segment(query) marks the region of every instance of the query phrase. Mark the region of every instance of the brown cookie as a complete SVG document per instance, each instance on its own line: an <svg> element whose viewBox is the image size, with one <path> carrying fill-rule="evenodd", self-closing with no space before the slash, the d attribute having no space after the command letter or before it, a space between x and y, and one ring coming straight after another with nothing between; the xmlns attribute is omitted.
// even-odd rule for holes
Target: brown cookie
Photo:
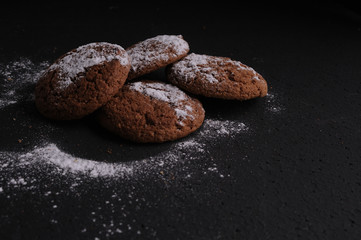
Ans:
<svg viewBox="0 0 361 240"><path fill-rule="evenodd" d="M98 43L91 43L77 48L67 53L55 61L42 75L37 83L35 90L35 102L38 109L41 114L51 119L62 120L78 119L93 112L107 102L112 96L116 94L123 85L126 80L130 67L130 60L125 50L118 45L102 42Z"/></svg>
<svg viewBox="0 0 361 240"><path fill-rule="evenodd" d="M166 71L168 81L181 88L194 94L210 97L226 99L245 100L265 96L267 93L267 83L263 77L252 68L245 65L238 61L232 60L230 58L196 54L192 53L180 60L167 67Z"/></svg>
<svg viewBox="0 0 361 240"><path fill-rule="evenodd" d="M161 82L145 80L126 84L117 95L116 95L97 112L97 118L102 126L114 133L119 135L124 138L137 142L162 142L175 140L185 136L193 132L201 126L205 116L205 112L200 102L196 99L192 98L175 86Z"/></svg>
<svg viewBox="0 0 361 240"><path fill-rule="evenodd" d="M133 79L163 67L178 60L186 55L189 51L189 46L187 42L183 38L181 35L160 35L155 37L147 39L141 42L135 44L126 49L127 52L131 59L131 68L127 79Z"/></svg>

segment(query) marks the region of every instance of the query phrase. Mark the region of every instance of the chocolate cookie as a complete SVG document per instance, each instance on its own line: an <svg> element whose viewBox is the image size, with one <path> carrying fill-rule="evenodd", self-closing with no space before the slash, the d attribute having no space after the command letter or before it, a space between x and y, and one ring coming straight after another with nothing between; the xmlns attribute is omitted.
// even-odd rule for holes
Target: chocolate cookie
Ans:
<svg viewBox="0 0 361 240"><path fill-rule="evenodd" d="M187 42L183 38L181 35L160 35L155 37L147 39L141 42L135 44L126 49L127 52L131 59L131 68L127 79L133 79L163 67L178 60L186 55L189 51L189 46Z"/></svg>
<svg viewBox="0 0 361 240"><path fill-rule="evenodd" d="M93 112L110 100L111 97L116 94L123 85L126 80L130 67L130 60L125 50L118 45L102 42L98 43L91 43L77 48L67 53L55 61L42 75L36 84L35 93L35 102L38 109L41 114L51 119L62 120L78 119Z"/></svg>
<svg viewBox="0 0 361 240"><path fill-rule="evenodd" d="M187 135L199 128L202 124L205 116L205 112L200 102L196 99L192 98L175 86L161 82L145 80L126 84L117 95L116 95L97 112L97 118L101 125L112 132L119 135L124 138L137 142L164 142L178 139Z"/></svg>
<svg viewBox="0 0 361 240"><path fill-rule="evenodd" d="M230 58L196 54L192 53L180 60L167 67L166 71L168 81L181 88L194 94L210 97L226 99L245 100L265 96L267 93L267 83L263 77L252 68L245 65L238 61L232 60Z"/></svg>

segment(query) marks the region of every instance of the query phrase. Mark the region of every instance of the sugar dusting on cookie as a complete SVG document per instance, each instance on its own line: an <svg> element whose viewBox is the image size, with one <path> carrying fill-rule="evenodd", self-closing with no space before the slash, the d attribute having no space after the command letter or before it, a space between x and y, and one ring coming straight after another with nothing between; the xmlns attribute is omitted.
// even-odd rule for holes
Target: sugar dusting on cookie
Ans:
<svg viewBox="0 0 361 240"><path fill-rule="evenodd" d="M81 46L74 50L69 52L58 61L51 65L47 71L58 71L59 78L58 85L58 90L63 90L73 83L76 78L80 73L85 72L87 68L107 62L114 60L118 60L120 64L124 66L128 64L129 60L127 55L122 47L118 45L104 42L99 42L97 43L92 43Z"/></svg>
<svg viewBox="0 0 361 240"><path fill-rule="evenodd" d="M214 76L217 75L217 71L207 66L212 59L208 57L210 56L192 53L191 53L184 58L180 61L172 65L172 70L181 76L182 81L187 82L194 78L198 75L201 74L203 80L213 84L218 83L218 79Z"/></svg>
<svg viewBox="0 0 361 240"><path fill-rule="evenodd" d="M245 65L238 61L228 59L225 62L225 58L221 57L210 56L208 55L191 53L178 62L174 63L172 67L172 71L178 76L177 80L186 83L190 82L194 78L198 77L206 83L213 84L218 84L221 78L217 69L212 66L222 66L229 63L235 66L237 70L241 70L248 71L252 72L253 78L255 80L260 80L257 74L254 69Z"/></svg>
<svg viewBox="0 0 361 240"><path fill-rule="evenodd" d="M180 125L183 125L182 121L187 118L194 119L193 110L191 106L184 104L191 98L177 87L170 84L154 82L134 82L129 84L130 89L141 93L145 95L153 98L170 104L174 109L178 118Z"/></svg>
<svg viewBox="0 0 361 240"><path fill-rule="evenodd" d="M170 57L177 57L186 54L189 50L189 46L187 42L183 38L181 35L158 35L158 36L150 38L138 43L131 47L126 50L128 54L131 58L131 71L142 71L142 69L146 68L151 65L155 62L164 62L168 61Z"/></svg>

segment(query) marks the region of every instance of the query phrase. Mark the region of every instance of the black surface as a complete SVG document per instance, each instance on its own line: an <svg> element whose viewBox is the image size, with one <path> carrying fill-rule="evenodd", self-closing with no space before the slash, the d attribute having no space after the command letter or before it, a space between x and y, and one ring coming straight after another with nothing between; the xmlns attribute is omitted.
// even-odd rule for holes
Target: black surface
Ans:
<svg viewBox="0 0 361 240"><path fill-rule="evenodd" d="M198 169L175 170L159 177L131 179L83 179L76 191L69 191L73 176L58 176L58 183L48 186L46 177L39 183L38 192L15 190L7 194L6 184L12 176L1 176L4 193L0 193L0 239L105 239L119 238L172 239L360 239L361 233L361 163L361 46L361 16L359 10L347 5L310 6L294 6L284 10L274 6L246 6L242 7L226 6L188 7L174 4L155 6L126 6L100 3L96 5L83 5L11 6L2 8L0 16L0 58L2 65L25 56L35 62L52 61L65 52L82 44L97 41L108 41L126 47L137 41L160 34L182 34L189 43L192 52L231 57L255 68L267 80L274 99L265 98L244 102L222 101L202 99L208 118L240 120L252 130L234 139L220 139L206 155L192 160ZM46 132L46 137L56 143L65 151L77 156L102 161L133 161L165 151L171 144L138 145L126 142L104 132L90 119L67 123L50 122L39 115L31 102L23 102L0 109L1 130L0 151L29 151L38 141L24 123L30 121L35 126L51 126L52 132ZM200 164L210 158L228 177L222 178L211 174L203 175L205 164ZM269 111L273 101L281 109L277 112ZM117 233L112 225L120 223L123 233ZM148 76L155 78L165 78L161 71ZM114 152L110 155L105 153L109 147ZM192 173L194 177L186 180L187 173ZM52 195L43 196L51 188ZM24 139L21 145L17 142L19 138ZM118 197L111 198L116 192ZM55 203L59 208L52 208Z"/></svg>

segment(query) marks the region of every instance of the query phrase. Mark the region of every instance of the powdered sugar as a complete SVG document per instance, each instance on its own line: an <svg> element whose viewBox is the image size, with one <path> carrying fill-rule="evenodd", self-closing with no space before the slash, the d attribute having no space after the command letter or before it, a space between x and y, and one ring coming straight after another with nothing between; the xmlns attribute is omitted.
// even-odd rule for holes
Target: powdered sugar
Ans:
<svg viewBox="0 0 361 240"><path fill-rule="evenodd" d="M19 161L26 161L26 159L35 159L38 161L42 161L49 164L50 163L63 170L75 173L79 172L84 174L88 174L93 177L102 176L111 176L122 175L127 174L128 175L132 173L132 169L126 166L109 163L99 162L81 158L75 157L67 153L63 152L53 143L50 143L44 146L35 147L35 149L27 153L19 155Z"/></svg>
<svg viewBox="0 0 361 240"><path fill-rule="evenodd" d="M58 85L58 89L62 90L66 88L71 85L78 75L83 72L88 68L97 65L114 60L118 60L122 66L129 64L128 56L125 51L121 46L104 42L100 42L98 43L92 43L81 46L74 50L68 53L58 61L49 67L48 71L58 70L59 78Z"/></svg>
<svg viewBox="0 0 361 240"><path fill-rule="evenodd" d="M176 58L185 54L189 51L189 46L187 42L183 40L182 35L160 35L145 40L131 47L126 50L128 54L131 58L131 70L135 72L140 71L148 67L156 62L167 62L171 57Z"/></svg>
<svg viewBox="0 0 361 240"><path fill-rule="evenodd" d="M36 63L27 58L21 58L4 65L0 64L0 68L1 84L2 88L0 90L0 109L12 104L16 103L20 100L32 100L33 96L32 94L25 97L18 93L31 85L35 84L39 77L41 75L45 68L49 66L49 63L45 61Z"/></svg>
<svg viewBox="0 0 361 240"><path fill-rule="evenodd" d="M178 118L180 124L183 125L182 121L186 118L194 119L192 106L187 105L185 101L190 99L188 95L187 95L181 90L177 87L170 84L154 82L134 82L129 84L130 89L141 93L145 95L153 98L170 104L174 109Z"/></svg>
<svg viewBox="0 0 361 240"><path fill-rule="evenodd" d="M208 55L203 55L192 53L191 53L180 61L174 64L173 63L172 69L177 75L181 76L183 81L187 83L193 79L198 75L202 75L202 79L203 79L208 82L213 84L218 82L218 79L214 77L217 73L216 70L211 68L207 66L212 59L211 57L210 59Z"/></svg>
<svg viewBox="0 0 361 240"><path fill-rule="evenodd" d="M52 165L54 174L61 174L66 173L79 174L91 177L105 177L128 178L142 178L156 174L160 171L165 171L178 166L183 163L186 159L193 160L199 158L199 153L203 154L209 151L207 148L207 143L217 138L217 140L223 137L232 138L248 129L243 123L235 121L207 119L201 129L190 138L175 143L165 152L143 159L128 162L110 163L81 158L72 155L63 151L55 144L50 142L46 142L34 147L34 149L24 153L0 152L0 172L9 169L25 169L30 166L47 169ZM15 186L26 185L30 182L36 182L36 180L26 180L24 176L18 176L9 180L8 184ZM210 171L215 172L215 166L213 162Z"/></svg>
<svg viewBox="0 0 361 240"><path fill-rule="evenodd" d="M202 134L209 137L207 138L214 138L226 136L230 136L236 134L237 134L243 131L248 130L248 128L244 123L236 121L221 120L217 120L209 119L208 120L204 122L204 128L201 134Z"/></svg>
<svg viewBox="0 0 361 240"><path fill-rule="evenodd" d="M252 80L260 81L260 77L259 79L257 72L251 67L247 66L243 64L239 61L231 60L228 61L230 62L236 66L237 66L237 70L239 70L250 71L252 74Z"/></svg>
<svg viewBox="0 0 361 240"><path fill-rule="evenodd" d="M198 131L186 138L170 144L164 151L137 160L121 162L106 162L101 159L92 159L82 158L62 150L61 146L46 138L36 146L24 152L0 151L0 197L9 201L16 201L21 196L31 196L31 198L40 199L42 210L49 212L41 218L52 226L65 223L60 213L78 208L68 207L72 204L81 206L83 216L89 220L74 226L73 230L82 236L95 235L102 239L131 232L137 235L156 235L156 230L147 226L141 227L139 221L134 219L134 211L144 208L153 201L140 193L147 190L147 183L161 187L169 187L176 188L177 184L181 183L181 190L196 179L208 180L218 178L220 182L233 177L227 167L213 159L214 149L221 142L234 139L242 139L242 136L248 135L248 128L243 122L218 119L206 119L203 125ZM91 196L97 199L90 202L83 199ZM96 232L90 228L89 224L96 226Z"/></svg>
<svg viewBox="0 0 361 240"><path fill-rule="evenodd" d="M186 94L177 87L170 84L161 83L155 82L135 82L129 84L131 90L134 90L158 100L173 104L174 105L178 105L180 102L185 100L189 98Z"/></svg>
<svg viewBox="0 0 361 240"><path fill-rule="evenodd" d="M187 83L197 78L198 78L208 84L218 84L220 76L218 70L213 66L222 66L228 63L230 63L235 66L237 70L251 71L254 80L260 80L256 73L254 69L245 65L238 61L230 60L231 59L226 60L222 57L218 57L206 55L191 53L185 57L181 60L173 64L172 68L172 72L177 76L176 81L181 81Z"/></svg>
<svg viewBox="0 0 361 240"><path fill-rule="evenodd" d="M265 96L266 102L266 108L268 111L268 112L276 114L281 112L285 109L284 108L278 100L278 98L275 93L267 92L269 93Z"/></svg>

